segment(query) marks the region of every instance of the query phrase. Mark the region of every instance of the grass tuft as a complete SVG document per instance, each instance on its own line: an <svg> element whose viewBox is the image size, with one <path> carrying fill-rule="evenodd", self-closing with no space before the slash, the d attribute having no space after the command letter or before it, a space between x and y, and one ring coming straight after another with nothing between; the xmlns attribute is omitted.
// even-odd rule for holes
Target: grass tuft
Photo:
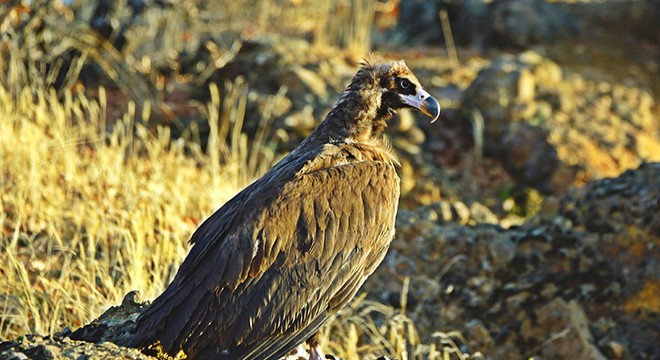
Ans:
<svg viewBox="0 0 660 360"><path fill-rule="evenodd" d="M7 250L0 253L0 288L9 290L0 296L0 338L9 338L25 332L51 333L65 326L79 326L97 315L102 309L119 302L127 291L138 288L148 297L153 297L163 289L186 253L186 242L196 224L246 184L246 176L237 176L240 168L233 157L212 158L192 149L194 145L170 139L169 129L162 127L153 132L134 122L131 110L107 133L100 115L105 103L68 92L61 100L54 91L38 93L35 98L26 90L14 102L9 91L0 88L0 146L0 163L1 247ZM211 166L213 159L220 164Z"/></svg>

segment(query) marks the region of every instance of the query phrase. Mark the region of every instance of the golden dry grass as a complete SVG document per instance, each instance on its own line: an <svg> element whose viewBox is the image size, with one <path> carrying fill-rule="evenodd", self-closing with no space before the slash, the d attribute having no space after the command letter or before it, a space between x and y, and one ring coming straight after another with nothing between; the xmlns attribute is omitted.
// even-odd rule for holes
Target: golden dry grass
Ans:
<svg viewBox="0 0 660 360"><path fill-rule="evenodd" d="M27 91L14 103L5 88L0 90L1 115L0 130L0 192L2 196L2 263L0 287L9 291L2 300L1 337L6 338L25 332L50 333L68 325L75 327L95 316L105 307L118 303L128 289L141 289L148 298L161 291L186 252L185 243L197 222L225 201L242 186L237 179L241 166L225 160L221 166L209 166L210 158L191 146L186 154L186 143L170 141L167 128L160 128L154 135L139 125L133 127L130 112L107 135L103 125L104 103L68 93L61 102L53 92L39 94L35 102Z"/></svg>

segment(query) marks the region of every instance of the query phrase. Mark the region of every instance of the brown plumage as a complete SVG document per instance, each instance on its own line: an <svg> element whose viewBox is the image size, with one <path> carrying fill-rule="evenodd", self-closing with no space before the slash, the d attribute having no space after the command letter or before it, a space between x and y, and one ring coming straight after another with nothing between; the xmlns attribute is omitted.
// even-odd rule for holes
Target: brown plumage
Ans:
<svg viewBox="0 0 660 360"><path fill-rule="evenodd" d="M383 258L394 235L394 222L399 198L399 179L395 170L396 160L383 139L382 131L394 110L406 107L417 108L435 120L440 112L437 101L423 90L417 79L402 61L377 64L363 64L343 94L321 124L293 151L262 176L221 207L198 228L191 240L194 245L170 285L139 318L131 346L143 348L158 342L165 352L175 354L182 349L192 359L278 359L312 336L328 317L346 305Z"/></svg>

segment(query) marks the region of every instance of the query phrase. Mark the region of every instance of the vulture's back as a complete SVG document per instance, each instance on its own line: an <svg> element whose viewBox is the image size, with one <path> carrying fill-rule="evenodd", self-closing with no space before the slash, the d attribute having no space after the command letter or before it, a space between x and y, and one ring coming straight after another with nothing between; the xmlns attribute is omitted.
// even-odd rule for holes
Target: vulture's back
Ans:
<svg viewBox="0 0 660 360"><path fill-rule="evenodd" d="M395 170L395 160L380 142L370 144L326 144L290 154L260 179L245 189L202 224L193 237L195 244L170 285L139 318L137 332L132 341L133 346L141 347L159 341L164 351L175 355L181 348L190 358L275 359L285 355L293 348L310 337L327 318L347 304L365 280L381 262L394 235L394 224L399 194L399 179Z"/></svg>

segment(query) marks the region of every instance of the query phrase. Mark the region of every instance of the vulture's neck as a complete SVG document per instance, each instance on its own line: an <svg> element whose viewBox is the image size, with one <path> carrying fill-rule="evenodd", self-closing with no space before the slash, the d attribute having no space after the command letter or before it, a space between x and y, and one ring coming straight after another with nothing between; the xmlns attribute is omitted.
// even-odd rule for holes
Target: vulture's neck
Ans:
<svg viewBox="0 0 660 360"><path fill-rule="evenodd" d="M322 141L333 142L369 142L382 137L382 133L386 126L386 122L391 116L388 110L382 110L381 103L381 90L373 79L369 81L354 78L350 84L320 125L314 131L310 136Z"/></svg>

